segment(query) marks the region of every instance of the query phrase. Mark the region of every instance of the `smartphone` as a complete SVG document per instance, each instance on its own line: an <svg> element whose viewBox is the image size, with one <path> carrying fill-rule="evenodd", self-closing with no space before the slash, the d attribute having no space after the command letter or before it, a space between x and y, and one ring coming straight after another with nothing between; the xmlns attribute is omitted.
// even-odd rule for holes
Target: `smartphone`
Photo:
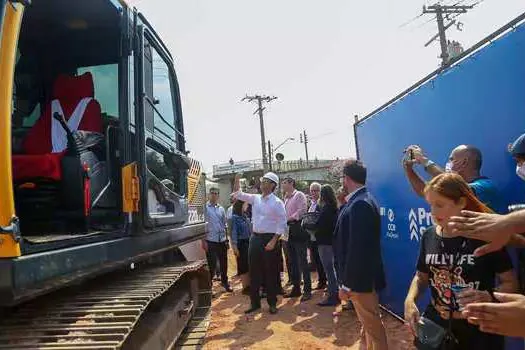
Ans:
<svg viewBox="0 0 525 350"><path fill-rule="evenodd" d="M408 161L412 161L414 160L414 156L413 151L410 147L410 149L406 149L404 152L405 155L404 160L408 162Z"/></svg>

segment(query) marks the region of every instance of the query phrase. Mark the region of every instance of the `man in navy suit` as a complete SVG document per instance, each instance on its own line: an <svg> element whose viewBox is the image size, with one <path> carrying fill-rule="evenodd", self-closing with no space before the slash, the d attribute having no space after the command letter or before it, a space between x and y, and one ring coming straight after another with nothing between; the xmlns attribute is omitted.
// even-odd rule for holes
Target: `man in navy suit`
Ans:
<svg viewBox="0 0 525 350"><path fill-rule="evenodd" d="M338 281L340 285L339 295L342 300L351 300L363 327L368 350L383 350L388 348L385 330L380 317L379 304L377 292L386 286L381 253L380 240L381 234L380 215L377 203L365 186L367 173L366 168L363 163L358 160L350 160L345 163L343 170L343 184L348 193L347 202L341 209L335 231L335 241L334 246Z"/></svg>

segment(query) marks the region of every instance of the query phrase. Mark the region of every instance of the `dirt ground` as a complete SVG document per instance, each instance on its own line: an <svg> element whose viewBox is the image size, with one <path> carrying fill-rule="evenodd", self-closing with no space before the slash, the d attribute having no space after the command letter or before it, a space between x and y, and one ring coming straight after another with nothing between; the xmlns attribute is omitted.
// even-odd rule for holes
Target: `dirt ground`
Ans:
<svg viewBox="0 0 525 350"><path fill-rule="evenodd" d="M292 299L284 299L279 296L278 314L272 315L268 313L268 306L263 299L262 304L262 313L246 316L243 311L249 307L249 297L242 295L240 281L233 276L231 280L234 293L225 293L218 283L214 281L214 290L216 294L213 303L213 309L212 319L203 349L334 349L338 348L353 349L365 349L360 340L360 324L354 311L342 311L338 317L333 315L334 311L341 311L341 307L335 308L325 308L319 307L315 304L323 299L323 291L315 291L313 299L305 303L299 303L298 298ZM385 312L383 315L389 343L389 350L412 349L412 336L403 324ZM230 256L229 267L229 275L234 276L236 267L235 262Z"/></svg>

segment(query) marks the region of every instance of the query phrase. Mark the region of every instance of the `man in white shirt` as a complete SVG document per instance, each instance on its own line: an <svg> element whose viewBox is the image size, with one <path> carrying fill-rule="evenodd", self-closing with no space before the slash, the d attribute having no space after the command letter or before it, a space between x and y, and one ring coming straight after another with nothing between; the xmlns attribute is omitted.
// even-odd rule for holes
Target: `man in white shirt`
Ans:
<svg viewBox="0 0 525 350"><path fill-rule="evenodd" d="M279 261L279 252L276 247L279 237L287 231L287 223L284 203L273 193L279 182L278 176L271 172L264 175L261 179L261 194L251 194L240 192L240 174L235 175L235 188L234 198L244 201L252 205L252 217L253 233L250 239L249 252L250 291L251 307L244 313L251 313L257 311L261 308L260 288L264 281L270 313L273 314L277 313L277 294L280 288Z"/></svg>

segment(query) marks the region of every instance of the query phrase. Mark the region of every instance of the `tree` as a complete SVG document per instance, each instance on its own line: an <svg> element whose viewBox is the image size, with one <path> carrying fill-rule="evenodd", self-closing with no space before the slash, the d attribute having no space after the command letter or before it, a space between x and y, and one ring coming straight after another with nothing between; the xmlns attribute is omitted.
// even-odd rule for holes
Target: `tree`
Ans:
<svg viewBox="0 0 525 350"><path fill-rule="evenodd" d="M304 181L297 181L296 184L296 188L299 192L300 191L304 193L307 193L309 189L309 185L308 182Z"/></svg>
<svg viewBox="0 0 525 350"><path fill-rule="evenodd" d="M327 183L331 185L336 189L340 187L341 185L340 179L341 179L343 172L344 165L346 161L346 160L342 159L344 160L335 160L330 167L327 172L325 178Z"/></svg>

